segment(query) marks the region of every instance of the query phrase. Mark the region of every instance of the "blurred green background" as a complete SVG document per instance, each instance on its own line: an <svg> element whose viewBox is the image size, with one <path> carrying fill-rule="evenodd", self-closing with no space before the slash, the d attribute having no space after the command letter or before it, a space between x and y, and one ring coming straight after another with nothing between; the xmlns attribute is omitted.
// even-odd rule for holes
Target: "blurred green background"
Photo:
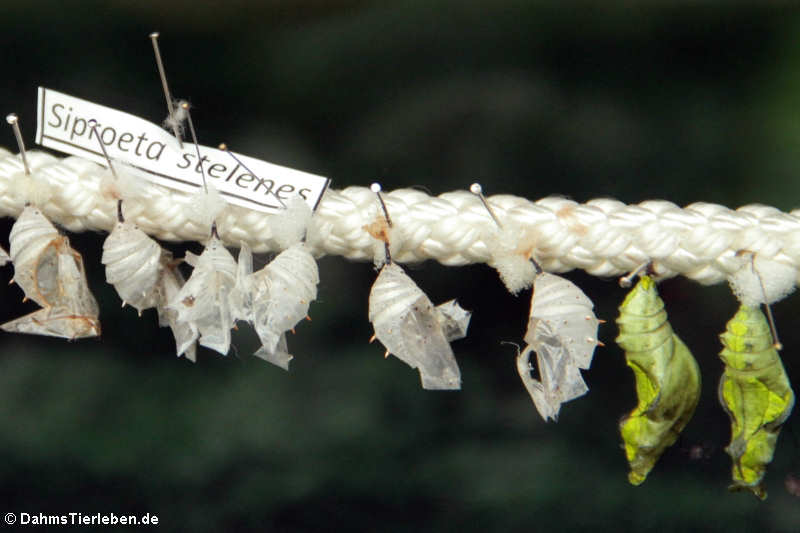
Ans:
<svg viewBox="0 0 800 533"><path fill-rule="evenodd" d="M410 267L410 274L436 303L456 296L474 315L468 339L453 344L464 377L461 393L422 392L417 373L367 341L372 332L366 317L367 296L375 274L372 266L332 257L321 259L320 297L289 343L296 357L288 373L252 357L257 338L244 328L234 334L235 349L226 359L203 349L196 365L175 357L170 331L157 328L155 313L121 309L99 261L103 235L70 236L83 255L102 310L103 338L72 343L42 338L0 334L0 511L155 513L166 530L361 531L700 531L800 531L800 501L784 490L785 476L800 473L800 423L790 417L767 477L769 499L762 503L749 494L729 494L728 420L717 402L719 334L737 306L727 286L704 287L680 277L660 286L675 329L697 356L704 377L703 394L696 416L641 487L630 487L616 423L635 403L632 375L614 341L616 308L624 296L614 280L598 280L578 271L567 274L596 302L604 343L586 377L590 394L563 407L559 423L543 423L516 375L514 348L499 341L520 341L527 321L529 293L513 298L485 264L455 269L429 263ZM5 74L0 93L6 112L18 112L26 139L32 144L38 84L160 122L166 112L147 34L157 29L173 95L191 100L201 143L225 142L240 152L331 177L335 189L380 179L386 188L421 186L437 194L480 180L488 193L512 193L533 199L559 193L581 201L607 195L629 203L660 197L682 205L701 200L735 207L759 201L786 210L798 208L800 153L800 11L787 5L663 2L585 4L502 0L375 2L359 1L181 2L3 2L0 65ZM775 306L787 370L794 383L800 382L796 295ZM33 309L17 288L0 283L3 322ZM0 220L0 242L6 245L11 219ZM11 130L3 130L0 145L14 147Z"/></svg>

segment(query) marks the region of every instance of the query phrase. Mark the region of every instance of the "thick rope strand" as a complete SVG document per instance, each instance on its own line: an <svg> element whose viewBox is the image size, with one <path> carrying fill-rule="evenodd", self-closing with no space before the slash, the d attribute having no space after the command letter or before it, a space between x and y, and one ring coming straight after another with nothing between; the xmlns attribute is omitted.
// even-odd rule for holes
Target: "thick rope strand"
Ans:
<svg viewBox="0 0 800 533"><path fill-rule="evenodd" d="M650 260L657 261L659 273L668 276L680 274L706 285L721 282L742 264L734 257L737 251L747 250L799 269L800 263L800 209L788 213L763 205L748 205L735 210L709 203L694 203L682 209L669 201L653 200L630 206L612 199L594 199L582 205L566 198L548 197L535 202L509 195L497 195L487 198L504 228L512 228L519 242L532 243L532 253L546 270L560 272L578 267L595 276L619 276ZM489 262L500 230L478 198L468 191L455 191L432 197L418 190L402 189L383 194L396 229L391 256L400 263L433 259L450 266ZM47 200L39 206L48 218L70 231L111 230L116 221L116 199L107 189L109 171L93 162L72 156L62 159L37 150L27 153L34 178L48 189ZM356 260L372 260L376 252L376 241L364 228L379 216L375 194L366 187L349 187L340 191L328 190L319 205L309 230L308 243L315 255L337 255ZM141 197L125 200L125 216L154 237L170 241L206 241L210 229L199 222L189 194L148 183ZM270 216L229 204L217 218L218 233L226 244L236 247L246 241L257 252L276 250L269 223ZM15 190L14 182L25 178L21 158L0 148L0 216L17 217L28 200Z"/></svg>

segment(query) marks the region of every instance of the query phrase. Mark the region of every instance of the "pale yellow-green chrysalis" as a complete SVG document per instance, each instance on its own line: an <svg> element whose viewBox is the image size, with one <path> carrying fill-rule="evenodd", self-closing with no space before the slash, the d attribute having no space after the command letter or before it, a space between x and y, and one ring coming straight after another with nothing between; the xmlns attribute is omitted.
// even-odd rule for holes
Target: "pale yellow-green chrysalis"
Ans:
<svg viewBox="0 0 800 533"><path fill-rule="evenodd" d="M674 443L693 414L699 399L700 389L700 377L698 365L687 347L674 333L668 321L663 301L658 294L653 280L647 276L641 276L640 281L628 294L620 307L620 315L616 320L621 332L615 341L625 350L626 362L635 374L638 406L619 423L625 451L631 470L628 477L631 484L638 485L642 483L665 449Z"/></svg>
<svg viewBox="0 0 800 533"><path fill-rule="evenodd" d="M794 404L794 395L784 368L773 342L764 314L757 308L742 305L734 317L728 322L726 331L720 335L723 346L720 356L725 365L718 392L720 401L731 419L732 432L731 443L725 450L733 460L731 489L747 489L763 500L767 495L762 482L767 465L771 462L781 426L788 417Z"/></svg>

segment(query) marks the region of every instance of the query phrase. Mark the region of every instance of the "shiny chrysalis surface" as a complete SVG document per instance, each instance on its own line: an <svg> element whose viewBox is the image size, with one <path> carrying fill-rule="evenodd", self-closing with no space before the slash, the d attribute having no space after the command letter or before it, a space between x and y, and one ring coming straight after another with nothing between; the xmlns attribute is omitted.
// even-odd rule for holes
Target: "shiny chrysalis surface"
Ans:
<svg viewBox="0 0 800 533"><path fill-rule="evenodd" d="M794 395L780 357L773 345L770 330L763 314L757 307L750 307L742 305L736 314L727 324L726 331L720 335L723 346L720 356L726 366L718 388L719 399L731 419L731 442L726 450L733 460L732 472L733 484L731 489L748 489L761 499L766 498L766 492L762 484L767 465L771 462L781 427L790 414L794 404Z"/></svg>
<svg viewBox="0 0 800 533"><path fill-rule="evenodd" d="M654 281L649 276L641 276L640 281L628 294L620 307L620 314L617 320L620 332L616 341L625 351L627 365L634 371L638 404L619 424L626 456L630 465L629 482L634 485L641 484L666 448L674 443L692 416L699 400L701 380L698 365L688 348L674 333L668 321L663 302L657 292Z"/></svg>
<svg viewBox="0 0 800 533"><path fill-rule="evenodd" d="M419 371L423 388L433 390L447 390L460 389L460 371L448 341L459 328L465 330L469 320L461 313L467 313L455 304L448 302L446 308L439 313L427 297L399 266L389 262L382 269L371 290L369 301L369 318L375 330L375 335L389 352ZM454 327L450 322L451 319L460 326Z"/></svg>

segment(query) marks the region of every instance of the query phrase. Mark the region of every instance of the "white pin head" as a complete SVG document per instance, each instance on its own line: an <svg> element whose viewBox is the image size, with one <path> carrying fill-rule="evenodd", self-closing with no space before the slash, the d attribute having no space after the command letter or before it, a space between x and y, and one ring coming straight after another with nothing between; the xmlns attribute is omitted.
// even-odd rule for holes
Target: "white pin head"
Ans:
<svg viewBox="0 0 800 533"><path fill-rule="evenodd" d="M21 133L19 126L19 121L18 116L14 113L9 113L6 118L7 122L11 125L15 136L23 163L25 174L29 176L31 174L29 165L27 160L24 142Z"/></svg>
<svg viewBox="0 0 800 533"><path fill-rule="evenodd" d="M381 194L382 188L379 183L375 182L370 185L370 190L376 195L382 209L385 220L385 225L378 221L364 227L372 236L384 243L384 247L385 263L392 263L390 249L390 240L389 235L393 226L387 207Z"/></svg>
<svg viewBox="0 0 800 533"><path fill-rule="evenodd" d="M478 196L483 205L499 228L503 228L503 226L494 212L483 193L483 190L481 184L475 181L470 187L470 192Z"/></svg>
<svg viewBox="0 0 800 533"><path fill-rule="evenodd" d="M642 273L645 269L652 270L652 262L647 262L640 265L635 269L625 276L619 279L619 283L620 287L625 288L630 288L632 285L634 279Z"/></svg>

